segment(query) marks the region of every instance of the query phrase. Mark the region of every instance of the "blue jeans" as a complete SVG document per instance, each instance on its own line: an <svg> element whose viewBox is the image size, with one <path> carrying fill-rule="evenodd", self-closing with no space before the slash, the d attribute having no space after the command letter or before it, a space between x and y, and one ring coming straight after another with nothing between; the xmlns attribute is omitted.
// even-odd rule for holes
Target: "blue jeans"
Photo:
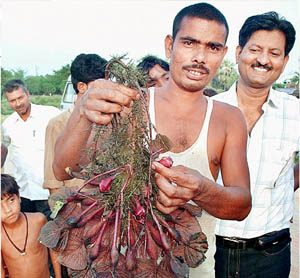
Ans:
<svg viewBox="0 0 300 278"><path fill-rule="evenodd" d="M258 250L254 248L248 248L243 250L239 249L232 249L225 247L217 247L215 255L215 268L216 278L284 278L288 278L289 276L291 264L291 253L290 242L284 241L263 250Z"/></svg>

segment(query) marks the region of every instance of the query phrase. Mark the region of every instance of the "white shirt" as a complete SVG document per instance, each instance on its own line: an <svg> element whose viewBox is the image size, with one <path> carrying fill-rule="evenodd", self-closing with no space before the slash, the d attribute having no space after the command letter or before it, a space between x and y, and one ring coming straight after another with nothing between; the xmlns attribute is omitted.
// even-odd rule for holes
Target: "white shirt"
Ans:
<svg viewBox="0 0 300 278"><path fill-rule="evenodd" d="M247 238L257 237L266 233L290 227L290 220L293 214L294 180L293 171L295 151L299 150L299 125L300 121L299 112L299 100L296 98L285 93L276 91L271 88L267 101L263 104L262 108L264 112L251 131L251 135L248 139L247 155L250 174L250 180L252 200L252 208L248 216L242 221L217 220L216 234L221 236ZM235 106L238 106L236 91L236 83L228 91L213 97L216 100L222 101Z"/></svg>
<svg viewBox="0 0 300 278"><path fill-rule="evenodd" d="M10 144L10 155L13 168L11 173L14 177L20 188L20 196L32 200L44 200L48 199L49 191L42 188L44 173L44 159L45 137L46 128L49 120L59 114L61 111L55 107L49 106L31 104L31 109L29 118L25 121L21 119L19 115L15 112L5 119L3 123L3 140Z"/></svg>

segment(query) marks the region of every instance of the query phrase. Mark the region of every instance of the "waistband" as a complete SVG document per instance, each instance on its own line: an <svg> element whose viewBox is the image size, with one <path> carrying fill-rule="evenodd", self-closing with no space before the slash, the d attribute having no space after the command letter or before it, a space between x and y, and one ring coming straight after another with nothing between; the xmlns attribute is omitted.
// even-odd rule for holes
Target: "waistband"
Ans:
<svg viewBox="0 0 300 278"><path fill-rule="evenodd" d="M289 228L269 233L263 235L258 237L247 239L243 238L229 237L225 237L216 235L216 243L217 247L224 247L232 249L239 249L244 250L250 248L261 249L265 249L269 247L279 243L285 242L287 243L291 241Z"/></svg>

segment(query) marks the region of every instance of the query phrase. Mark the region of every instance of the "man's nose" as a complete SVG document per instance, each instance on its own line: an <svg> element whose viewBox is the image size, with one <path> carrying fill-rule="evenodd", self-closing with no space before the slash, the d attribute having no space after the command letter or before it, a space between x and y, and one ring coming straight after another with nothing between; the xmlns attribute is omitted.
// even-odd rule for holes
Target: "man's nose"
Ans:
<svg viewBox="0 0 300 278"><path fill-rule="evenodd" d="M165 81L161 78L157 78L159 79L156 81L155 87L162 87L164 82Z"/></svg>
<svg viewBox="0 0 300 278"><path fill-rule="evenodd" d="M266 65L270 62L269 55L267 52L264 51L262 52L258 55L257 60L261 65Z"/></svg>
<svg viewBox="0 0 300 278"><path fill-rule="evenodd" d="M195 62L199 64L205 64L206 62L207 55L206 51L205 46L200 46L196 48L195 49L193 55L193 62Z"/></svg>

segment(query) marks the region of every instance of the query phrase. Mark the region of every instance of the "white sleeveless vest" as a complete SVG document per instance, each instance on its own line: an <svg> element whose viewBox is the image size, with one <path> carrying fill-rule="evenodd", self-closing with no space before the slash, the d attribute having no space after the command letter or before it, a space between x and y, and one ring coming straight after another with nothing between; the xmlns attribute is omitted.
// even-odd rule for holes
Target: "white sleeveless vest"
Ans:
<svg viewBox="0 0 300 278"><path fill-rule="evenodd" d="M211 180L215 181L210 171L207 150L207 140L209 123L213 107L213 100L206 96L207 102L207 109L203 125L199 135L194 144L184 151L179 153L167 152L163 154L163 156L168 155L174 160L173 166L182 165L198 171L204 176ZM198 218L199 223L208 240L209 248L205 255L206 255L206 260L196 269L190 267L190 278L210 278L215 277L214 265L215 243L215 230L216 218L204 211L203 210L202 216ZM154 88L150 88L149 105L149 110L151 122L155 127L155 121ZM153 138L155 138L156 132L152 129Z"/></svg>

